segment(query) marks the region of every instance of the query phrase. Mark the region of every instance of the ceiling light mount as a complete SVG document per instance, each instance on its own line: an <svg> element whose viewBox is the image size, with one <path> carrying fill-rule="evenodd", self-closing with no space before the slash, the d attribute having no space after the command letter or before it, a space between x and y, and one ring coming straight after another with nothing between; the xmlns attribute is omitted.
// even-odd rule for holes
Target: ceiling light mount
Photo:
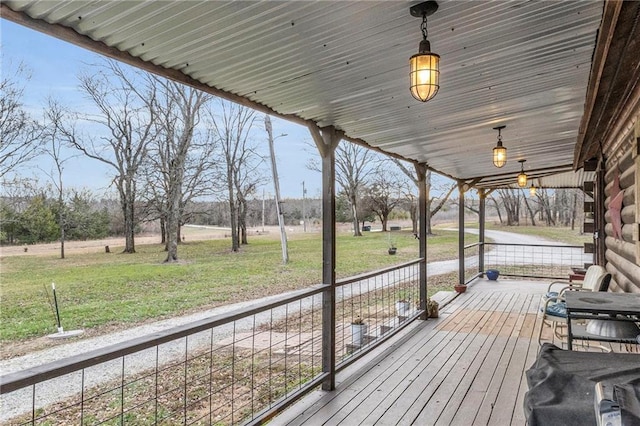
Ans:
<svg viewBox="0 0 640 426"><path fill-rule="evenodd" d="M495 167L499 168L503 167L506 163L507 159L507 150L502 143L501 130L507 126L502 124L501 126L497 126L492 129L498 130L498 141L496 147L493 148L493 163Z"/></svg>
<svg viewBox="0 0 640 426"><path fill-rule="evenodd" d="M415 5L410 8L410 14L414 17L420 18L424 16L426 17L430 16L438 10L438 5L436 1L427 1Z"/></svg>
<svg viewBox="0 0 640 426"><path fill-rule="evenodd" d="M433 14L438 8L437 2L433 1L427 1L410 7L410 15L422 18L421 29L423 39L419 45L419 52L410 58L410 90L413 97L420 101L425 102L433 98L437 93L439 89L439 66L440 56L432 52L428 38L427 23L427 17Z"/></svg>

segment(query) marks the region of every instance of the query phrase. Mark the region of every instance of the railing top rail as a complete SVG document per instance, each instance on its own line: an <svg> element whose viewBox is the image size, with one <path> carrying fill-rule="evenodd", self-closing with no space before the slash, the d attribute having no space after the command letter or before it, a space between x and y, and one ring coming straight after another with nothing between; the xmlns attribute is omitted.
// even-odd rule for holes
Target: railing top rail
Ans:
<svg viewBox="0 0 640 426"><path fill-rule="evenodd" d="M476 242L464 246L464 250L465 249L471 248L476 246L480 246L486 243L482 242Z"/></svg>
<svg viewBox="0 0 640 426"><path fill-rule="evenodd" d="M0 395L46 380L54 378L82 369L93 366L178 339L219 326L293 302L318 294L330 287L326 285L316 285L308 288L276 296L270 301L266 303L259 303L207 318L134 339L108 346L67 358L5 375L0 377Z"/></svg>
<svg viewBox="0 0 640 426"><path fill-rule="evenodd" d="M582 249L585 247L576 245L554 244L535 244L513 243L503 243L489 242L485 242L485 245L508 246L513 246L536 247L546 247L569 248Z"/></svg>
<svg viewBox="0 0 640 426"><path fill-rule="evenodd" d="M380 275L386 273L401 269L424 261L424 258L419 258L407 262L390 267L385 268L355 276L347 278L336 280L336 286L341 286L354 283L360 281Z"/></svg>

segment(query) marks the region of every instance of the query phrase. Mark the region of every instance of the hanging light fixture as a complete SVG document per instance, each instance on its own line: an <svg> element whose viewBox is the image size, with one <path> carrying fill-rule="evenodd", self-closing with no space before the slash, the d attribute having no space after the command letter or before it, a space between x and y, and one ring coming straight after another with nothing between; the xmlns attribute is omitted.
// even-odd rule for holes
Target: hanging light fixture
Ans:
<svg viewBox="0 0 640 426"><path fill-rule="evenodd" d="M517 180L518 186L521 188L525 188L527 184L527 180L528 178L526 174L524 172L523 165L525 161L527 160L523 159L518 161L521 165L521 171L519 175L518 173Z"/></svg>
<svg viewBox="0 0 640 426"><path fill-rule="evenodd" d="M501 130L507 126L503 125L492 128L495 130L498 130L498 139L497 146L493 148L493 163L495 167L499 168L503 167L506 163L507 159L507 148L503 147L501 135Z"/></svg>
<svg viewBox="0 0 640 426"><path fill-rule="evenodd" d="M420 101L425 102L433 98L439 90L439 67L440 55L431 52L430 43L427 39L428 34L427 29L427 17L434 13L438 9L438 5L436 1L427 1L410 7L410 12L412 16L422 18L421 28L423 39L419 45L419 52L410 58L410 90L413 97Z"/></svg>
<svg viewBox="0 0 640 426"><path fill-rule="evenodd" d="M532 182L530 188L529 187L530 196L532 197L536 196L537 189Z"/></svg>

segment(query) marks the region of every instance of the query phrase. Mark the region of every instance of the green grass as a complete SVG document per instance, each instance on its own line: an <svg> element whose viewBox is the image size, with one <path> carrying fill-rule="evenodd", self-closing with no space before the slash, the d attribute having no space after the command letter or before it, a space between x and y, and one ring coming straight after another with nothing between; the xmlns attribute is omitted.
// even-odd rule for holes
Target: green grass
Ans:
<svg viewBox="0 0 640 426"><path fill-rule="evenodd" d="M289 263L283 266L279 241L269 237L252 237L239 253L230 253L228 240L214 240L188 243L180 246L178 253L183 262L176 264L162 264L166 254L161 245L138 245L136 254L120 254L112 246L112 253L69 254L65 260L52 256L15 256L2 258L2 273L0 309L0 341L12 341L26 339L55 332L55 318L47 297L53 281L56 285L63 326L67 330L81 328L87 329L138 323L148 320L163 318L229 303L252 299L321 283L322 259L321 237L317 234L297 235L289 241ZM394 240L398 248L397 256L388 255L387 235L382 233L366 233L360 239L347 234L337 236L337 277L341 278L418 258L418 242L410 232L394 232ZM457 257L457 232L438 231L438 235L429 238L429 261Z"/></svg>
<svg viewBox="0 0 640 426"><path fill-rule="evenodd" d="M569 227L561 227L533 226L529 225L511 226L501 225L496 223L486 222L486 229L505 231L519 234L537 236L555 242L560 242L572 245L582 245L586 242L592 242L593 238L592 234L581 234L579 225L574 231ZM457 223L445 223L434 226L434 232L439 233L442 228L457 228ZM465 228L474 229L478 228L478 222L465 222Z"/></svg>
<svg viewBox="0 0 640 426"><path fill-rule="evenodd" d="M570 227L557 227L535 226L504 226L492 224L487 224L487 229L492 229L516 233L521 234L537 236L546 239L550 241L566 243L572 245L578 245L582 246L584 242L593 242L593 238L592 234L581 234L579 225L572 231Z"/></svg>

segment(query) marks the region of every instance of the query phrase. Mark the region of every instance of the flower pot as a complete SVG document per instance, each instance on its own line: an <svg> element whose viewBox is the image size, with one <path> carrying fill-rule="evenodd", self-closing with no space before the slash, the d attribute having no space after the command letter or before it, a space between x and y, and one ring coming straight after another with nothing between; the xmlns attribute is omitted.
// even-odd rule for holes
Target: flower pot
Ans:
<svg viewBox="0 0 640 426"><path fill-rule="evenodd" d="M459 284L454 286L454 290L458 293L464 293L466 291L467 287L466 285L461 285Z"/></svg>
<svg viewBox="0 0 640 426"><path fill-rule="evenodd" d="M499 271L495 269L490 269L485 272L485 273L488 279L493 281L497 280L499 275Z"/></svg>
<svg viewBox="0 0 640 426"><path fill-rule="evenodd" d="M368 328L367 324L351 324L352 340L352 344L356 346L362 346L364 341L364 336L366 335Z"/></svg>
<svg viewBox="0 0 640 426"><path fill-rule="evenodd" d="M397 251L397 248L393 247L388 249L388 253L391 255L395 255Z"/></svg>
<svg viewBox="0 0 640 426"><path fill-rule="evenodd" d="M409 315L410 309L410 302L404 301L399 301L395 304L397 315L398 316L406 317Z"/></svg>

